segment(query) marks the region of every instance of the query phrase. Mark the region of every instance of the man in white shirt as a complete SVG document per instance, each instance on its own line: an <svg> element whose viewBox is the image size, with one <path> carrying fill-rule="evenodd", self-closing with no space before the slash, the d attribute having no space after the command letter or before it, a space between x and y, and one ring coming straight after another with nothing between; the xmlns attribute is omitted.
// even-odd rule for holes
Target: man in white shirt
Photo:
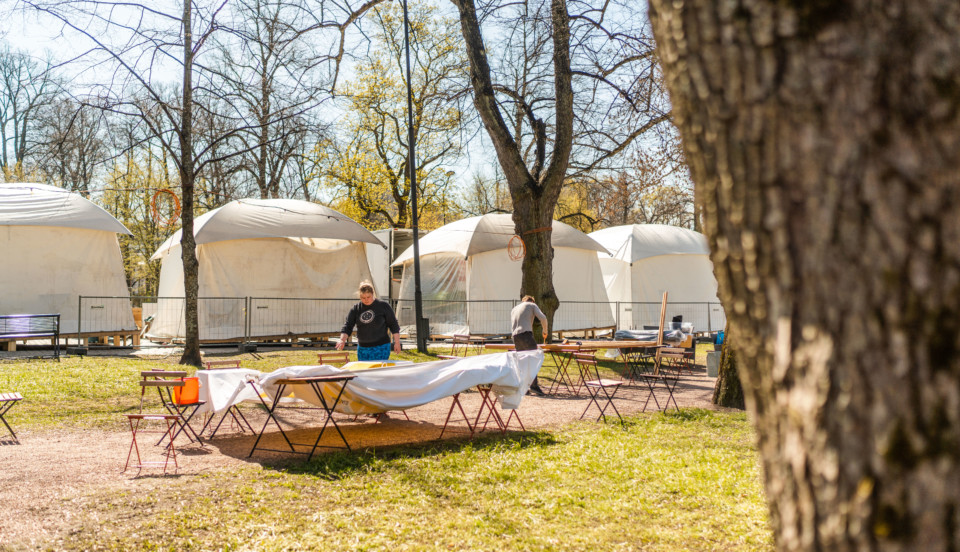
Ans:
<svg viewBox="0 0 960 552"><path fill-rule="evenodd" d="M538 348L532 332L534 316L540 320L543 330L543 339L547 340L547 318L535 303L534 298L528 295L523 297L521 303L512 309L511 314L512 337L516 350L534 350ZM535 378L530 387L530 391L539 396L545 395L538 383L538 378Z"/></svg>

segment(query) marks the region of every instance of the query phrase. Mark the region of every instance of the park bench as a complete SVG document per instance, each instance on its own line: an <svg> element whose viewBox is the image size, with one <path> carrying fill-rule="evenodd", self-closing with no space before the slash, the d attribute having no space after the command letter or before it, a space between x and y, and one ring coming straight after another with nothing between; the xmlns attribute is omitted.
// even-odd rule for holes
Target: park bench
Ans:
<svg viewBox="0 0 960 552"><path fill-rule="evenodd" d="M6 342L6 351L16 351L16 341L37 338L51 338L55 358L59 361L60 350L59 346L60 328L60 314L18 314L14 315L0 315L0 342Z"/></svg>

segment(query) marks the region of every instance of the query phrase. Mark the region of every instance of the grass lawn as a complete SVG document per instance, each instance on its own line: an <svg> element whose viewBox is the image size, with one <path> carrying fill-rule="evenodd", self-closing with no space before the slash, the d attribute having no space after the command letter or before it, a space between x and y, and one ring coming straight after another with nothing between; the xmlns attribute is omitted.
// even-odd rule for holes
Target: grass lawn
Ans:
<svg viewBox="0 0 960 552"><path fill-rule="evenodd" d="M744 414L687 409L679 413L638 415L618 424L575 423L557 430L486 436L469 441L432 442L385 449L326 454L312 460L269 464L251 463L240 468L176 477L146 478L118 488L92 491L80 498L83 513L51 548L74 550L317 550L323 548L342 550L772 550L752 427ZM29 397L16 414L16 426L54 431L117 426L118 414L136 408L138 397L132 394L140 370L175 366L176 356L161 361L102 357L68 358L61 362L0 362L0 389L15 389ZM244 355L243 366L266 371L283 365L315 363L314 350Z"/></svg>

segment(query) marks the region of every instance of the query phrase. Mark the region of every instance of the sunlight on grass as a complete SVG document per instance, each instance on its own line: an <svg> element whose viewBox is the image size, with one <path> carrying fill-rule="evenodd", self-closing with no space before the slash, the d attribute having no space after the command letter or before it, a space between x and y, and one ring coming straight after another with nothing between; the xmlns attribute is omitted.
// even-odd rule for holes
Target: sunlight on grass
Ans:
<svg viewBox="0 0 960 552"><path fill-rule="evenodd" d="M657 550L772 550L751 429L744 415L694 411L631 418L625 426L582 423L555 433L543 432L449 443L325 455L310 462L275 468L253 466L236 472L186 478L162 487L151 496L90 496L91 509L78 530L60 546L69 549L145 549L168 543L177 550L232 549L280 550L333 548L339 550L472 549ZM99 522L120 517L123 528L111 529L115 524Z"/></svg>

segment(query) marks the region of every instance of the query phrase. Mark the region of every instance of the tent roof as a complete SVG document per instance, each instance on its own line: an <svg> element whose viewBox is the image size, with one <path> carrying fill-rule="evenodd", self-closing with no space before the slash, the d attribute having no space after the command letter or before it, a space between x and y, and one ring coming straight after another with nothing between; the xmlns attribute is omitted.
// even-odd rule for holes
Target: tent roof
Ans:
<svg viewBox="0 0 960 552"><path fill-rule="evenodd" d="M607 248L611 253L611 257L631 263L642 259L661 255L684 254L694 254L705 255L709 254L709 248L705 236L692 230L668 225L650 224L635 224L608 228L593 232L589 236Z"/></svg>
<svg viewBox="0 0 960 552"><path fill-rule="evenodd" d="M290 199L239 199L197 217L194 222L194 234L197 245L221 241L263 238L327 238L371 243L387 247L368 230L345 215L326 206L306 201ZM156 259L180 242L182 230L178 230L159 247L151 259Z"/></svg>
<svg viewBox="0 0 960 552"><path fill-rule="evenodd" d="M455 253L464 257L488 251L507 248L509 240L515 235L515 226L510 214L488 214L455 221L430 232L419 241L419 252L421 256L440 253ZM564 223L554 220L552 224L552 246L557 247L566 247L591 250L608 253L603 247L584 233ZM393 265L399 265L413 258L413 251L411 246L394 260Z"/></svg>
<svg viewBox="0 0 960 552"><path fill-rule="evenodd" d="M126 227L106 211L78 194L54 186L32 183L0 183L0 225L13 226L23 225L65 227L99 230L124 234L132 234Z"/></svg>

